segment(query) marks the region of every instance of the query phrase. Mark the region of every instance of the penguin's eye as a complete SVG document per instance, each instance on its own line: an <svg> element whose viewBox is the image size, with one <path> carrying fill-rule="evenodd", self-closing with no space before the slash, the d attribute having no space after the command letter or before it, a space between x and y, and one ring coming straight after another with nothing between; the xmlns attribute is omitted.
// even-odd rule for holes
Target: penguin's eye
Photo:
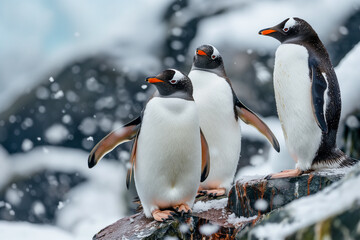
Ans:
<svg viewBox="0 0 360 240"><path fill-rule="evenodd" d="M285 32L288 32L289 29L287 28L283 28L284 33Z"/></svg>
<svg viewBox="0 0 360 240"><path fill-rule="evenodd" d="M214 55L212 55L211 58L214 59L217 57Z"/></svg>
<svg viewBox="0 0 360 240"><path fill-rule="evenodd" d="M176 84L178 81L174 79L173 79L171 80L170 81L171 84Z"/></svg>

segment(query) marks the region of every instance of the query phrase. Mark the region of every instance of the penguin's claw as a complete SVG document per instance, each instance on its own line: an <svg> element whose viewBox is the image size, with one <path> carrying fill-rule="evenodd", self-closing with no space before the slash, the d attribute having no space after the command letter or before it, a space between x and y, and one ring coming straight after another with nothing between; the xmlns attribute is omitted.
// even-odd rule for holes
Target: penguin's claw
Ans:
<svg viewBox="0 0 360 240"><path fill-rule="evenodd" d="M221 196L225 195L226 191L225 188L220 188L216 189L206 190L199 191L209 196L210 197L214 197Z"/></svg>
<svg viewBox="0 0 360 240"><path fill-rule="evenodd" d="M185 213L190 214L191 212L191 207L190 209L189 205L185 204L181 204L174 207L174 208L176 212L180 213L180 214L182 217Z"/></svg>
<svg viewBox="0 0 360 240"><path fill-rule="evenodd" d="M296 177L302 175L304 172L299 169L294 169L290 170L286 170L279 172L281 173L272 174L268 175L269 177L268 179L286 178L291 177Z"/></svg>
<svg viewBox="0 0 360 240"><path fill-rule="evenodd" d="M173 215L172 213L176 214L174 212L170 210L166 210L162 211L158 209L157 209L152 212L152 214L153 218L157 221L162 222L168 220L174 220Z"/></svg>

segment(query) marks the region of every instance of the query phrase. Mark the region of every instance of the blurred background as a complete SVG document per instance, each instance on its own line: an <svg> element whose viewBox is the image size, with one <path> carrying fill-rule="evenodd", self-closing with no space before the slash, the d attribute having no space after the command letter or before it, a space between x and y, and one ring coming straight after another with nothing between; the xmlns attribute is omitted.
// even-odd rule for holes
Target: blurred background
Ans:
<svg viewBox="0 0 360 240"><path fill-rule="evenodd" d="M196 47L208 43L217 47L223 57L226 71L240 100L261 116L274 132L281 145L281 154L276 153L262 135L242 122L242 150L236 178L248 175L256 176L294 167L294 163L287 151L276 112L272 81L274 54L279 43L274 39L257 35L260 29L273 26L290 16L301 17L311 24L328 50L337 74L342 94L342 113L338 139L338 146L353 157L360 158L360 43L360 0L335 1L327 0L306 1L196 0L141 0L124 1L118 0L94 1L1 0L0 6L0 239L46 239L50 236L54 239L90 239L99 230L124 216L134 213L133 199L136 194L133 185L128 192L125 187L126 164L129 159L130 144L124 144L111 153L93 169L87 169L87 157L92 147L109 132L137 116L155 89L144 82L145 77L154 75L167 68L176 68L188 74Z"/></svg>

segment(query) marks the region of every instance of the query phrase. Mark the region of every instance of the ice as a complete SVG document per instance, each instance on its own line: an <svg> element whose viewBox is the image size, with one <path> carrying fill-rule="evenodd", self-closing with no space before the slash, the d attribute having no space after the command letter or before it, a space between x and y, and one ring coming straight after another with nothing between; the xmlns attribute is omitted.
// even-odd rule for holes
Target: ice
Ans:
<svg viewBox="0 0 360 240"><path fill-rule="evenodd" d="M58 124L54 124L48 128L45 132L45 137L48 142L52 144L57 144L62 142L68 138L69 132L65 126L57 123Z"/></svg>

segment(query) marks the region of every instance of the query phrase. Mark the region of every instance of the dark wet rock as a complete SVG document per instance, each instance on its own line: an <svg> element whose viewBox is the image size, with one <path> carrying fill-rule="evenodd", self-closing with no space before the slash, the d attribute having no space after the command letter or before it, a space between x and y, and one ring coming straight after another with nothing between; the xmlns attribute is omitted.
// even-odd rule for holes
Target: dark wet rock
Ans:
<svg viewBox="0 0 360 240"><path fill-rule="evenodd" d="M56 211L60 208L62 204L66 204L64 197L71 189L85 181L86 178L75 172L66 173L57 171L44 170L25 177L16 177L6 186L1 190L0 188L0 220L15 221L25 221L33 223L43 223L50 224L55 222L55 217Z"/></svg>
<svg viewBox="0 0 360 240"><path fill-rule="evenodd" d="M237 234L236 239L241 240L249 240L268 239L272 238L279 239L279 235L283 239L291 240L300 239L308 240L315 239L360 239L360 199L359 195L350 191L357 191L357 187L360 182L360 165L357 166L341 180L328 188L320 192L311 199L313 209L308 207L310 203L307 199L302 199L282 208L274 210L263 217L253 226L248 226L241 232ZM347 198L347 201L343 201L345 197ZM347 196L342 196L345 192ZM328 201L323 199L329 198ZM297 215L301 212L301 216ZM335 207L336 210L331 210ZM321 209L317 209L321 206Z"/></svg>
<svg viewBox="0 0 360 240"><path fill-rule="evenodd" d="M339 180L344 176L340 173L334 174L317 173L304 174L298 177L289 178L273 179L268 180L264 179L258 179L247 181L238 180L229 192L229 209L238 216L250 217L256 215L266 213L283 206L296 199L316 193L327 186Z"/></svg>

